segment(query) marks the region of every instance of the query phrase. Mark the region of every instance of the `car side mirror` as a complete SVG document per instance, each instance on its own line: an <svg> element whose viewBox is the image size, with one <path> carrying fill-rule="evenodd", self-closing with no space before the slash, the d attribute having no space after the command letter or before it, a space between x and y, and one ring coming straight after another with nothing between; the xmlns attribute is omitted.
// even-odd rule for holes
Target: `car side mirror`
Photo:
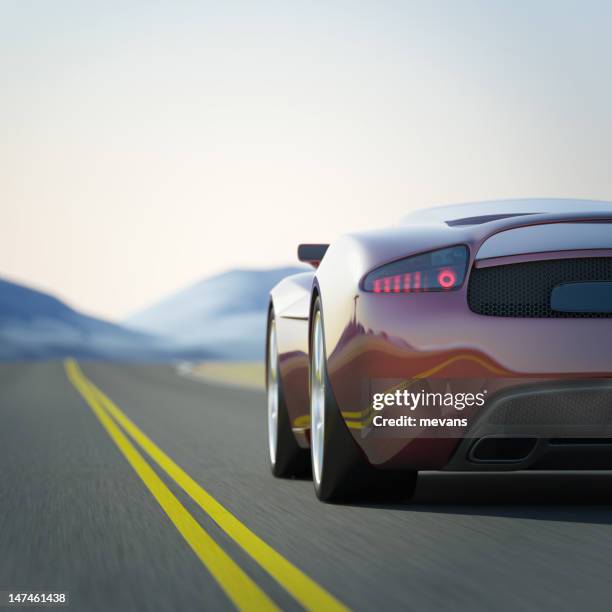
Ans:
<svg viewBox="0 0 612 612"><path fill-rule="evenodd" d="M317 269L326 252L330 244L300 244L298 247L298 259L302 262L308 263Z"/></svg>

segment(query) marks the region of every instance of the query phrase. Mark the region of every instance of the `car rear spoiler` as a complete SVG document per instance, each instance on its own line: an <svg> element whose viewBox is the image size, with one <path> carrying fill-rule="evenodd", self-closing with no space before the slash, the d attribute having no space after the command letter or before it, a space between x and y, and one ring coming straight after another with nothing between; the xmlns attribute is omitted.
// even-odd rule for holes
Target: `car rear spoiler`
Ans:
<svg viewBox="0 0 612 612"><path fill-rule="evenodd" d="M326 252L330 244L299 244L297 253L299 262L300 261L311 265L316 268L318 267Z"/></svg>

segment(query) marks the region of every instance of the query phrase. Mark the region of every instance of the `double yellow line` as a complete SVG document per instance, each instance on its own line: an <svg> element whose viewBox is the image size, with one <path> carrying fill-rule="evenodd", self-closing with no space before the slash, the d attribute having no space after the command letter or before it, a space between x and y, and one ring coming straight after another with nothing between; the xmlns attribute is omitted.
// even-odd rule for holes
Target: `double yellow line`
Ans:
<svg viewBox="0 0 612 612"><path fill-rule="evenodd" d="M133 443L134 442L210 516L216 524L280 584L305 610L328 610L332 612L348 610L345 606L257 536L198 484L127 417L120 408L85 376L75 361L70 359L63 364L69 380L80 393L116 445L197 556L239 610L278 610L277 606L266 594L225 552L206 532L150 466Z"/></svg>

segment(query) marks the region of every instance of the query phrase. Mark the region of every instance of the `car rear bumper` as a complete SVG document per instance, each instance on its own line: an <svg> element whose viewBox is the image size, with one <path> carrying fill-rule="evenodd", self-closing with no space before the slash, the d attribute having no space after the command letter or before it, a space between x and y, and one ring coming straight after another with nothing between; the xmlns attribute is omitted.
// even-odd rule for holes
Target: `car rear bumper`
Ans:
<svg viewBox="0 0 612 612"><path fill-rule="evenodd" d="M609 380L577 381L520 386L503 391L489 403L474 423L467 436L461 439L445 469L452 470L584 469L612 469L612 384Z"/></svg>
<svg viewBox="0 0 612 612"><path fill-rule="evenodd" d="M469 310L464 290L447 294L409 295L377 295L360 293L356 302L354 318L345 330L337 330L338 341L328 359L331 385L341 412L356 441L372 464L391 468L403 467L421 469L524 469L547 464L556 456L560 467L566 459L578 468L582 463L577 454L596 458L595 464L606 463L608 450L604 444L564 444L539 440L585 437L578 431L544 438L536 432L538 443L528 459L505 465L499 462L490 468L468 459L476 436L472 431L468 439L449 438L429 439L424 435L396 438L369 435L367 421L359 421L354 415L366 412L364 402L373 381L384 379L412 379L426 377L434 379L487 381L500 392L511 393L539 380L552 390L560 383L612 380L611 319L556 319L493 317L475 314ZM587 402L582 408L588 426L590 408ZM477 414L473 423L483 424L484 414ZM516 401L512 409L513 414L520 410L520 402ZM483 431L482 437L496 434Z"/></svg>

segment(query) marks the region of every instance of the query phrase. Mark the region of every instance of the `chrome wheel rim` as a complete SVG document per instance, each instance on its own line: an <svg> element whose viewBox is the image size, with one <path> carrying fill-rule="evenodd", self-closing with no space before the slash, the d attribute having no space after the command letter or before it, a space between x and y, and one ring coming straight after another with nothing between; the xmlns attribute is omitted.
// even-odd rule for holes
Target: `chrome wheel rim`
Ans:
<svg viewBox="0 0 612 612"><path fill-rule="evenodd" d="M268 343L267 393L268 421L268 433L269 453L271 464L275 466L277 445L278 427L279 393L278 370L278 353L276 339L276 334L275 321L271 320Z"/></svg>
<svg viewBox="0 0 612 612"><path fill-rule="evenodd" d="M315 317L313 331L313 351L311 369L311 447L313 474L316 485L320 485L323 466L325 395L325 366L323 334L321 315L317 310Z"/></svg>

